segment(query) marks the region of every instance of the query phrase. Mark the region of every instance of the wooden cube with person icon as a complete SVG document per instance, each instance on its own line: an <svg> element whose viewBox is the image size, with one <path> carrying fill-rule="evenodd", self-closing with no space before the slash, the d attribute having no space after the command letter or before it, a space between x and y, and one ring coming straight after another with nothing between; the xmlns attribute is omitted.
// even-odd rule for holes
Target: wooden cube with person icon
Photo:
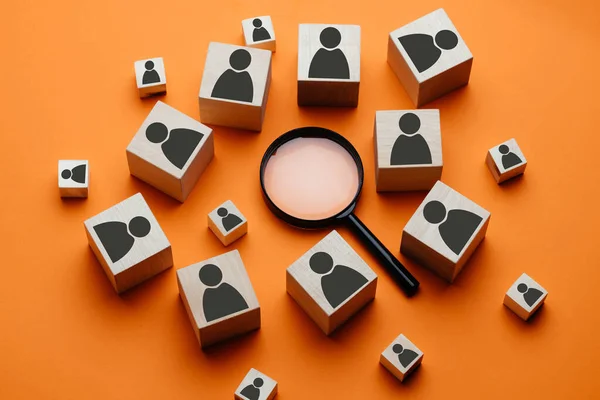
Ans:
<svg viewBox="0 0 600 400"><path fill-rule="evenodd" d="M424 199L404 228L402 235L400 252L415 260L449 282L453 282L456 277L484 238L486 233L491 214L486 210L440 181L438 181Z"/></svg>
<svg viewBox="0 0 600 400"><path fill-rule="evenodd" d="M60 196L64 198L70 197L81 198L87 198L89 189L89 164L88 160L58 160L58 184Z"/></svg>
<svg viewBox="0 0 600 400"><path fill-rule="evenodd" d="M388 110L376 112L374 125L375 175L376 188L377 192L428 190L441 178L443 166L442 145L439 110Z"/></svg>
<svg viewBox="0 0 600 400"><path fill-rule="evenodd" d="M261 16L247 19L242 21L242 31L245 43L246 46L268 50L272 52L276 52L276 39L273 24L270 16Z"/></svg>
<svg viewBox="0 0 600 400"><path fill-rule="evenodd" d="M444 9L438 9L390 33L388 39L388 46L387 59L390 66L404 87L409 97L415 105L419 107L436 99L451 91L467 84L469 80L473 60L473 56Z"/></svg>
<svg viewBox="0 0 600 400"><path fill-rule="evenodd" d="M521 318L526 321L542 306L548 294L548 292L538 283L525 273L523 273L513 284L506 293L504 299L503 304L516 314Z"/></svg>
<svg viewBox="0 0 600 400"><path fill-rule="evenodd" d="M271 80L271 63L272 55L271 51L255 48L211 42L208 49L199 94L200 119L203 123L250 130L255 131L261 131L264 119Z"/></svg>
<svg viewBox="0 0 600 400"><path fill-rule="evenodd" d="M234 396L235 400L271 400L276 397L278 389L278 383L274 380L266 375L255 369L251 368L242 381L236 390Z"/></svg>
<svg viewBox="0 0 600 400"><path fill-rule="evenodd" d="M246 234L248 230L248 221L231 200L228 200L208 214L208 227L222 243L225 246L227 246Z"/></svg>
<svg viewBox="0 0 600 400"><path fill-rule="evenodd" d="M335 106L354 107L358 106L360 79L361 30L359 25L309 24L299 24L298 63L298 86L297 97L299 106Z"/></svg>
<svg viewBox="0 0 600 400"><path fill-rule="evenodd" d="M499 184L507 180L523 174L528 162L514 138L503 143L488 150L486 158L486 164L496 182Z"/></svg>
<svg viewBox="0 0 600 400"><path fill-rule="evenodd" d="M401 382L417 368L421 365L424 355L422 351L404 335L400 334L380 355L380 363Z"/></svg>
<svg viewBox="0 0 600 400"><path fill-rule="evenodd" d="M136 78L136 82L140 98L143 98L166 93L166 75L163 57L154 58L137 61L134 64Z"/></svg>
<svg viewBox="0 0 600 400"><path fill-rule="evenodd" d="M288 293L319 327L325 334L329 335L336 329L374 299L377 286L377 275L340 235L334 230L291 265L286 272L286 288Z"/></svg>
<svg viewBox="0 0 600 400"><path fill-rule="evenodd" d="M232 251L191 265L177 271L177 278L180 296L184 305L196 336L202 348L251 331L261 327L260 306L240 255L236 249Z"/></svg>

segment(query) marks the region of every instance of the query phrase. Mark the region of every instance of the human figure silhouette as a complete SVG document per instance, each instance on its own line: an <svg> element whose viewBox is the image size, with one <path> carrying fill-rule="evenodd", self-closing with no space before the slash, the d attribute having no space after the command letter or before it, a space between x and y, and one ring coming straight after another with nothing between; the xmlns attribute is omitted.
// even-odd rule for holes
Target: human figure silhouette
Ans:
<svg viewBox="0 0 600 400"><path fill-rule="evenodd" d="M504 155L502 157L502 162L504 169L508 169L521 163L522 163L522 161L520 157L514 153L510 151L509 147L508 146L503 144L499 146L499 152Z"/></svg>
<svg viewBox="0 0 600 400"><path fill-rule="evenodd" d="M142 238L148 235L151 229L151 223L144 217L138 216L131 219L128 224L118 221L111 221L98 224L92 227L98 236L101 243L113 263L117 262L121 259L130 251L134 244L136 238Z"/></svg>
<svg viewBox="0 0 600 400"><path fill-rule="evenodd" d="M148 60L145 64L146 71L144 72L142 80L142 84L147 84L156 83L160 82L160 77L158 73L154 68L154 62L150 60Z"/></svg>
<svg viewBox="0 0 600 400"><path fill-rule="evenodd" d="M518 292L522 294L527 305L532 307L535 303L544 293L538 289L534 288L530 288L524 283L520 283L517 287Z"/></svg>
<svg viewBox="0 0 600 400"><path fill-rule="evenodd" d="M419 117L413 113L404 113L399 120L399 126L403 134L398 137L395 142L392 149L390 161L390 165L403 165L432 164L432 156L428 144L421 134L417 134L421 124Z"/></svg>
<svg viewBox="0 0 600 400"><path fill-rule="evenodd" d="M246 49L237 49L230 55L229 62L231 68L226 70L218 79L211 93L211 97L246 102L252 102L253 98L253 84L252 79L248 71L243 71L251 64L251 55Z"/></svg>
<svg viewBox="0 0 600 400"><path fill-rule="evenodd" d="M456 34L449 30L441 30L435 35L435 39L431 35L425 34L411 34L400 37L398 39L416 68L421 73L429 69L437 62L441 55L443 50L450 50L455 48L458 43L458 38Z"/></svg>
<svg viewBox="0 0 600 400"><path fill-rule="evenodd" d="M335 266L332 258L327 252L317 252L310 257L309 261L309 265L313 272L324 276L321 277L321 287L326 298L332 307L336 308L358 290L367 283L367 279L359 272L346 266L340 265Z"/></svg>
<svg viewBox="0 0 600 400"><path fill-rule="evenodd" d="M262 26L263 24L261 19L257 18L255 18L252 22L254 28L252 37L254 42L262 41L271 39L271 36L267 29Z"/></svg>
<svg viewBox="0 0 600 400"><path fill-rule="evenodd" d="M260 390L259 388L263 386L264 382L262 378L255 378L252 384L246 386L240 393L249 400L258 400L260 397Z"/></svg>
<svg viewBox="0 0 600 400"><path fill-rule="evenodd" d="M472 236L475 231L482 221L483 218L469 211L458 209L454 209L447 212L445 206L440 202L435 200L427 203L423 210L424 217L430 224L440 224L438 228L441 237L445 244L457 255L459 255Z"/></svg>
<svg viewBox="0 0 600 400"><path fill-rule="evenodd" d="M242 219L236 215L229 213L227 209L223 207L221 207L217 210L217 214L222 218L222 222L224 229L228 232L235 227L241 223L242 223Z"/></svg>
<svg viewBox="0 0 600 400"><path fill-rule="evenodd" d="M209 287L204 291L203 298L203 308L206 320L208 322L230 315L248 308L248 305L242 296L234 287L227 283L222 282L222 272L219 267L213 264L205 264L199 271L199 278L202 283Z"/></svg>
<svg viewBox="0 0 600 400"><path fill-rule="evenodd" d="M393 352L398 355L398 358L401 365L406 368L418 357L418 353L414 351L409 349L405 349L401 344L395 344L392 348Z"/></svg>
<svg viewBox="0 0 600 400"><path fill-rule="evenodd" d="M204 135L197 131L185 128L179 128L173 129L169 132L168 128L163 123L155 122L146 127L146 136L149 141L156 144L161 143L161 148L166 158L177 168L182 169L185 165L202 139Z"/></svg>
<svg viewBox="0 0 600 400"><path fill-rule="evenodd" d="M350 75L348 62L342 50L336 47L341 43L341 34L338 29L331 27L327 27L320 33L320 43L324 48L319 49L314 56L310 64L308 78L322 78L345 79L349 79Z"/></svg>
<svg viewBox="0 0 600 400"><path fill-rule="evenodd" d="M86 164L82 164L75 167L70 170L65 168L61 173L61 177L65 180L70 179L77 183L84 184L86 177Z"/></svg>

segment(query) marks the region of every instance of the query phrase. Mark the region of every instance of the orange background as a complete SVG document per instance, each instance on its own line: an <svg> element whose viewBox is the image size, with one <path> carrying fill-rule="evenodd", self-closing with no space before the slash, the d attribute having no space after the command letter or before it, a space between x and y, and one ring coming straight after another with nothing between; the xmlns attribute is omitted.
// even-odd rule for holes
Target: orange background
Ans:
<svg viewBox="0 0 600 400"><path fill-rule="evenodd" d="M3 3L0 124L4 188L0 206L3 277L0 281L0 399L229 399L250 366L280 381L280 399L598 398L600 389L599 366L598 231L600 222L597 160L600 122L598 56L600 6L596 0L466 1L317 0L101 1L60 0L44 2L13 1ZM442 180L493 213L486 238L453 286L399 255L400 232L426 193L378 195L374 189L372 133L375 110L414 108L386 61L387 33L440 7L445 8L475 57L470 85L426 106L440 109L445 165ZM302 125L320 125L340 132L353 142L364 159L366 181L357 214L421 281L421 293L408 300L351 233L342 229L341 233L380 276L376 300L335 334L327 338L285 292L285 268L328 232L304 232L284 225L268 211L261 198L257 173L263 151L280 133ZM135 86L133 61L149 57L164 56L168 79L168 94L163 101L198 119L198 91L209 40L241 44L241 19L267 14L273 16L278 48L273 60L273 79L262 134L215 127L216 155L184 205L129 176L124 149L157 99L139 100ZM175 270L234 248L240 250L262 308L262 328L257 332L201 352L178 295ZM83 221L137 192L142 192L173 245L175 267L119 298L87 245ZM303 22L353 23L362 25L361 87L358 109L297 108L296 101L297 26ZM546 304L530 323L524 323L501 304L506 290L524 270L550 291ZM484 163L487 149L515 136L530 163L522 179L497 187ZM425 352L423 367L402 385L378 364L379 353L401 332ZM226 250L207 228L206 214L225 199L232 199L249 219L249 234ZM90 159L91 177L90 197L86 200L60 200L57 187L57 159Z"/></svg>

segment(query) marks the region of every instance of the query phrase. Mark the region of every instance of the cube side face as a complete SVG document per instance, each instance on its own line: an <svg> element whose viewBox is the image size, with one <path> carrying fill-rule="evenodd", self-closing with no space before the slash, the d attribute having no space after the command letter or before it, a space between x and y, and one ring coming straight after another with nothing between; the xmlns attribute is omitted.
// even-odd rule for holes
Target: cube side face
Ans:
<svg viewBox="0 0 600 400"><path fill-rule="evenodd" d="M126 151L127 160L130 174L135 177L177 200L183 202L183 193L181 181L167 172L133 153L129 151Z"/></svg>
<svg viewBox="0 0 600 400"><path fill-rule="evenodd" d="M523 273L513 284L506 293L505 298L505 304L514 312L522 318L526 320L537 311L538 308L542 305L546 298L548 293L545 289L525 273Z"/></svg>
<svg viewBox="0 0 600 400"><path fill-rule="evenodd" d="M86 160L58 160L58 184L59 192L61 197L73 197L84 198L88 197L89 179L89 162Z"/></svg>
<svg viewBox="0 0 600 400"><path fill-rule="evenodd" d="M415 106L420 107L443 96L448 93L468 84L472 67L472 58L455 66L421 83L418 100Z"/></svg>
<svg viewBox="0 0 600 400"><path fill-rule="evenodd" d="M229 318L226 318L213 324L200 328L199 333L200 347L204 348L233 338L250 332L259 329L261 325L261 318L260 307L247 310Z"/></svg>
<svg viewBox="0 0 600 400"><path fill-rule="evenodd" d="M486 155L486 161L485 159L486 164L496 183L500 183L500 172L492 156L490 151L488 151Z"/></svg>
<svg viewBox="0 0 600 400"><path fill-rule="evenodd" d="M244 396L242 393L245 389L255 393L260 393L259 397L255 397L258 399L272 400L277 393L278 387L278 383L274 380L266 375L255 369L251 368L242 381L236 390L234 395L236 399L247 400L249 396ZM259 390L253 390L258 387L253 382L258 378L262 379L262 386L258 386Z"/></svg>
<svg viewBox="0 0 600 400"><path fill-rule="evenodd" d="M173 266L172 248L169 245L169 247L140 262L125 270L115 276L115 288L119 294L146 281Z"/></svg>
<svg viewBox="0 0 600 400"><path fill-rule="evenodd" d="M110 282L114 289L118 292L118 290L116 282L115 277L101 251L98 246L89 229L88 225L84 225L89 246L96 257L102 267Z"/></svg>
<svg viewBox="0 0 600 400"><path fill-rule="evenodd" d="M401 381L419 366L423 358L423 352L401 333L382 353L380 359L385 367ZM402 350L398 353L396 351L398 350Z"/></svg>
<svg viewBox="0 0 600 400"><path fill-rule="evenodd" d="M166 74L164 65L164 61L162 57L147 59L134 62L134 67L136 78L136 84L141 98L159 94L166 93Z"/></svg>
<svg viewBox="0 0 600 400"><path fill-rule="evenodd" d="M388 63L402 85L411 101L416 105L418 104L420 84L417 78L412 71L406 60L403 56L397 44L396 43L397 39L393 38L391 33L388 37L388 44L387 59Z"/></svg>
<svg viewBox="0 0 600 400"><path fill-rule="evenodd" d="M254 131L261 131L263 119L263 108L258 106L236 103L214 99L199 98L200 119L202 123L214 125Z"/></svg>
<svg viewBox="0 0 600 400"><path fill-rule="evenodd" d="M242 21L242 30L244 38L245 46L256 48L259 48L275 52L276 48L276 39L273 24L270 16L259 16L252 18L246 19ZM254 27L254 20L256 19L260 20L260 27Z"/></svg>
<svg viewBox="0 0 600 400"><path fill-rule="evenodd" d="M327 335L331 333L329 317L330 317L320 306L291 273L288 268L286 271L286 291L323 332Z"/></svg>
<svg viewBox="0 0 600 400"><path fill-rule="evenodd" d="M182 284L179 273L176 273L177 279L179 294L191 324L194 331L194 334L200 345L201 345L199 325L196 321L192 310L191 305L188 300L185 292L183 289Z"/></svg>
<svg viewBox="0 0 600 400"><path fill-rule="evenodd" d="M200 178L214 157L214 136L211 130L196 156L194 158L191 163L187 168L187 170L183 176L181 181L182 199L179 201L185 201L190 194Z"/></svg>
<svg viewBox="0 0 600 400"><path fill-rule="evenodd" d="M448 282L452 282L455 270L457 270L457 264L434 250L425 243L411 235L404 229L401 240L400 252L405 255L414 260Z"/></svg>
<svg viewBox="0 0 600 400"><path fill-rule="evenodd" d="M358 104L360 82L345 82L335 81L313 80L299 80L297 88L297 102L299 106L319 106L342 107L356 107Z"/></svg>
<svg viewBox="0 0 600 400"><path fill-rule="evenodd" d="M523 173L527 165L527 161L515 139L511 139L488 150L488 154L486 158L486 163L492 174L498 183L501 183ZM498 179L496 179L496 175L498 175ZM501 147L504 153L501 152Z"/></svg>

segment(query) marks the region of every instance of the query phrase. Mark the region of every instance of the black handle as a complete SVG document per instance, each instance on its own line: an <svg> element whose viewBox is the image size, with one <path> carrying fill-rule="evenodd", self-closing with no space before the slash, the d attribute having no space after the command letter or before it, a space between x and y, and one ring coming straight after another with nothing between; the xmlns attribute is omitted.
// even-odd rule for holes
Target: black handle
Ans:
<svg viewBox="0 0 600 400"><path fill-rule="evenodd" d="M373 255L377 257L380 262L389 273L404 292L409 297L413 295L417 292L420 283L412 275L399 261L379 240L364 224L354 213L351 213L345 218L349 221L352 228L367 246Z"/></svg>

